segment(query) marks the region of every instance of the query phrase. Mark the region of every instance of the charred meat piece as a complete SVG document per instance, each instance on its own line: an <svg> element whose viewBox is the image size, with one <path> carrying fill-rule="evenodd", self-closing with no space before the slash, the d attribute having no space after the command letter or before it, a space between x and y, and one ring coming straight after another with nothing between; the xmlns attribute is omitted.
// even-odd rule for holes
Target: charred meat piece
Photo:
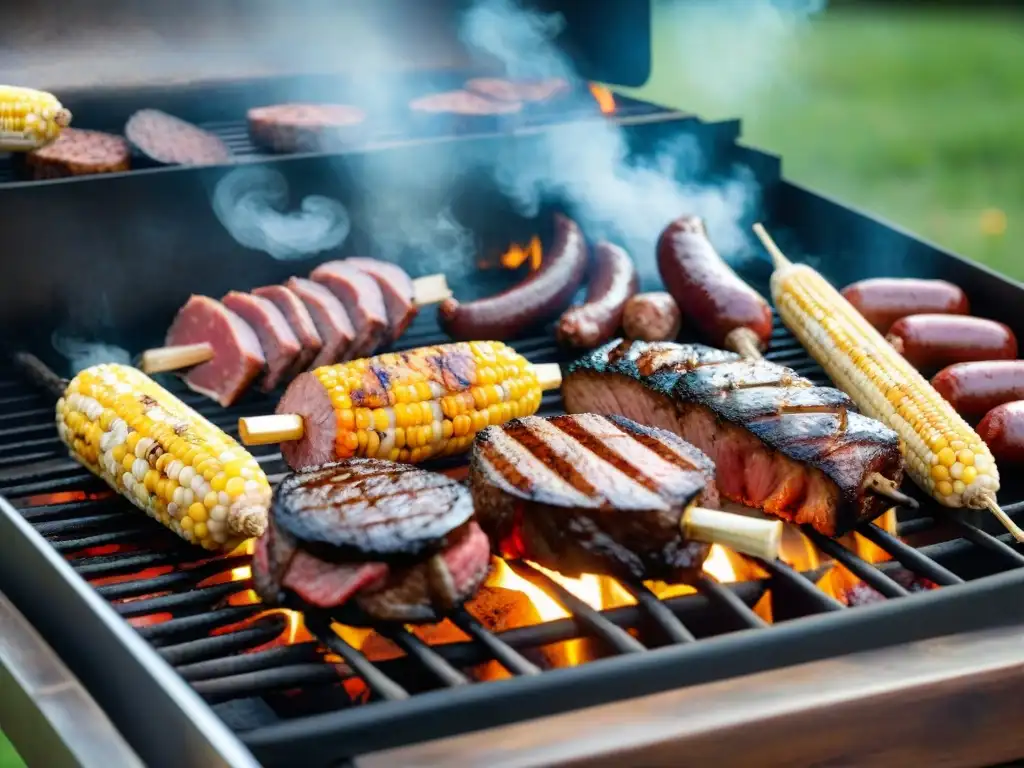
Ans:
<svg viewBox="0 0 1024 768"><path fill-rule="evenodd" d="M356 129L366 120L366 113L361 109L351 105L290 103L252 108L247 113L249 133L254 144L278 153L315 152L342 146L357 137Z"/></svg>
<svg viewBox="0 0 1024 768"><path fill-rule="evenodd" d="M573 577L583 573L597 573L620 578L671 580L700 570L709 550L708 544L686 540L681 531L682 516L688 506L718 507L714 465L706 455L668 431L646 427L622 417L579 414L549 418L527 417L483 429L477 436L472 453L470 483L478 521L502 557L527 559Z"/></svg>
<svg viewBox="0 0 1024 768"><path fill-rule="evenodd" d="M387 313L388 327L387 337L391 344L399 339L416 316L418 312L415 302L413 282L404 269L392 263L370 258L351 257L345 260L346 264L363 272L375 280L382 294Z"/></svg>
<svg viewBox="0 0 1024 768"><path fill-rule="evenodd" d="M522 103L514 101L496 101L466 90L457 90L446 92L431 94L412 101L409 106L415 112L432 114L441 113L454 114L466 116L491 116L517 113L521 111Z"/></svg>
<svg viewBox="0 0 1024 768"><path fill-rule="evenodd" d="M222 304L243 319L254 331L261 345L266 363L266 371L260 386L263 391L270 391L288 378L294 369L296 360L302 349L298 339L282 312L268 299L244 292L231 291L223 297Z"/></svg>
<svg viewBox="0 0 1024 768"><path fill-rule="evenodd" d="M466 488L450 478L407 465L372 459L353 459L346 462L329 464L288 476L275 491L268 531L257 543L253 564L255 588L267 605L325 609L346 623L357 625L380 622L435 622L475 594L489 570L489 542L473 518L472 500Z"/></svg>
<svg viewBox="0 0 1024 768"><path fill-rule="evenodd" d="M349 352L355 336L353 325L343 305L331 291L319 283L303 278L292 277L286 282L286 287L302 300L312 318L322 342L321 348L311 364L313 368L349 359Z"/></svg>
<svg viewBox="0 0 1024 768"><path fill-rule="evenodd" d="M207 396L226 408L237 400L265 367L265 360L261 346L255 332L243 319L219 302L207 296L192 295L175 317L167 333L165 345L173 346L209 343L215 352L211 360L195 366L187 372L185 380L190 389Z"/></svg>
<svg viewBox="0 0 1024 768"><path fill-rule="evenodd" d="M289 379L306 370L312 363L322 348L322 340L312 317L304 302L289 288L279 285L271 285L255 288L252 293L256 296L269 300L281 311L301 345L301 350L296 359Z"/></svg>
<svg viewBox="0 0 1024 768"><path fill-rule="evenodd" d="M341 261L331 261L320 265L310 273L310 279L328 288L342 304L355 330L355 337L351 343L348 357L353 359L371 356L386 338L388 327L387 312L381 290L373 278L360 270Z"/></svg>
<svg viewBox="0 0 1024 768"><path fill-rule="evenodd" d="M544 102L565 95L571 90L568 81L562 78L552 78L532 80L516 80L497 78L472 78L465 83L465 88L470 91L498 101L509 102Z"/></svg>
<svg viewBox="0 0 1024 768"><path fill-rule="evenodd" d="M816 386L789 369L770 362L743 360L737 355L703 346L616 340L588 354L571 366L561 389L569 412L618 413L644 424L670 430L707 453L715 463L718 488L724 497L795 523L808 524L827 536L841 535L863 521L876 519L890 503L863 488L870 474L877 473L897 484L903 479L903 465L897 434L881 423L857 413L849 397L836 389Z"/></svg>
<svg viewBox="0 0 1024 768"><path fill-rule="evenodd" d="M57 139L46 146L28 153L23 160L28 174L32 179L47 179L126 171L130 166L130 148L122 137L97 131L65 128Z"/></svg>
<svg viewBox="0 0 1024 768"><path fill-rule="evenodd" d="M209 165L229 162L231 154L226 145L216 136L172 115L153 109L145 109L135 112L125 124L125 135L134 147L153 162L165 165Z"/></svg>

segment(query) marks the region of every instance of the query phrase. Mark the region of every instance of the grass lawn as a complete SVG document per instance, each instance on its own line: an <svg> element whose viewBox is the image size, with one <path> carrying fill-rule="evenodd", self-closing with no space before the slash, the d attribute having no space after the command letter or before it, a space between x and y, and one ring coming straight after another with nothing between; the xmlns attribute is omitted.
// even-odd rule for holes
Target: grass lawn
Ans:
<svg viewBox="0 0 1024 768"><path fill-rule="evenodd" d="M0 768L21 768L23 764L14 749L0 732Z"/></svg>
<svg viewBox="0 0 1024 768"><path fill-rule="evenodd" d="M952 250L1024 281L1024 264L1019 245L1024 229L1024 14L906 10L831 10L785 38L772 36L768 19L751 25L739 35L741 45L718 46L713 28L694 36L685 31L692 28L666 6L655 3L655 68L646 87L626 93L695 112L705 118L742 117L745 143L782 154L785 176L886 218ZM771 84L749 76L759 71L775 71ZM727 89L718 88L717 70L723 71Z"/></svg>

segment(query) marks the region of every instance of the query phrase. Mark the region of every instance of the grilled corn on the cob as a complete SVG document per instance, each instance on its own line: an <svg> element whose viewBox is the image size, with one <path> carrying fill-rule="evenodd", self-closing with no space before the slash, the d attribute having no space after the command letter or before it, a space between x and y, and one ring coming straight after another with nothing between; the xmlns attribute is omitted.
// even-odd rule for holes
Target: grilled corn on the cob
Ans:
<svg viewBox="0 0 1024 768"><path fill-rule="evenodd" d="M934 389L927 380L883 338L879 332L812 267L790 263L759 224L754 228L773 257L775 268L771 278L771 296L784 323L839 386L850 395L864 413L889 425L899 434L907 471L918 485L946 507L990 509L1017 538L1024 538L1024 532L998 508L995 498L1000 486L999 474L991 452L980 437Z"/></svg>
<svg viewBox="0 0 1024 768"><path fill-rule="evenodd" d="M70 125L72 114L51 94L33 89L15 86L0 85L0 151L30 151L43 147L58 138L62 129Z"/></svg>
<svg viewBox="0 0 1024 768"><path fill-rule="evenodd" d="M70 449L72 456L140 508L185 539L210 550L233 551L244 539L261 535L266 527L271 491L267 478L252 456L234 440L137 369L119 364L101 364L81 371L68 384L56 407L56 424L61 439Z"/></svg>

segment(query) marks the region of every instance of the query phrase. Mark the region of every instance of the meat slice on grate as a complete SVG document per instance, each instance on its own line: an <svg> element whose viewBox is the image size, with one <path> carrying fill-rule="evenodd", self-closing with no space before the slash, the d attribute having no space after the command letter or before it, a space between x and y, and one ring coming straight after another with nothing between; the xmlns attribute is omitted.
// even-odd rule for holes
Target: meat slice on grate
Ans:
<svg viewBox="0 0 1024 768"><path fill-rule="evenodd" d="M264 368L265 360L261 346L255 332L243 319L216 300L206 296L192 295L178 312L167 333L165 343L168 347L204 343L210 344L214 353L212 359L193 367L186 373L185 380L190 388L227 407L238 399Z"/></svg>
<svg viewBox="0 0 1024 768"><path fill-rule="evenodd" d="M553 78L530 80L518 80L498 78L472 78L465 83L465 87L468 91L503 102L544 102L567 94L571 89L568 81L562 78Z"/></svg>
<svg viewBox="0 0 1024 768"><path fill-rule="evenodd" d="M388 327L387 313L381 289L373 278L360 270L341 261L332 261L322 264L312 271L310 279L328 288L344 306L355 330L355 337L350 346L349 358L353 359L371 356L386 338Z"/></svg>
<svg viewBox="0 0 1024 768"><path fill-rule="evenodd" d="M136 112L130 117L125 126L125 137L144 155L155 162L168 165L207 165L225 163L230 160L231 154L226 145L215 135L177 117L155 109L144 109Z"/></svg>
<svg viewBox="0 0 1024 768"><path fill-rule="evenodd" d="M374 459L354 459L289 475L276 490L268 532L258 541L253 562L254 584L259 595L269 605L324 609L348 623L359 625L377 622L435 622L477 592L489 569L490 553L488 541L473 519L472 501L467 488L446 476L405 465Z"/></svg>
<svg viewBox="0 0 1024 768"><path fill-rule="evenodd" d="M289 378L298 356L302 349L299 341L285 317L275 304L265 298L244 292L231 291L222 298L223 305L243 319L254 331L261 345L266 363L266 370L260 386L263 391L270 391Z"/></svg>
<svg viewBox="0 0 1024 768"><path fill-rule="evenodd" d="M301 349L295 361L290 377L291 378L308 369L322 348L322 340L311 315L304 302L290 289L281 285L270 285L253 289L253 295L269 300L281 311L301 345Z"/></svg>
<svg viewBox="0 0 1024 768"><path fill-rule="evenodd" d="M255 145L280 153L313 152L338 148L358 138L358 127L366 120L366 113L361 109L352 105L290 103L256 107L248 111L247 120L250 137Z"/></svg>
<svg viewBox="0 0 1024 768"><path fill-rule="evenodd" d="M24 163L32 179L46 179L126 171L130 168L130 147L122 137L98 131L69 128L65 128L55 141L39 149L29 152L24 158Z"/></svg>
<svg viewBox="0 0 1024 768"><path fill-rule="evenodd" d="M709 551L709 544L687 540L682 529L684 511L692 505L717 509L719 500L713 463L707 456L669 431L642 426L623 417L579 414L544 418L531 416L483 429L476 438L471 459L470 485L478 520L500 556L529 560L572 577L589 572L634 580L676 580L699 571Z"/></svg>
<svg viewBox="0 0 1024 768"><path fill-rule="evenodd" d="M375 280L381 292L387 313L388 328L387 337L391 344L396 342L415 318L418 312L415 302L413 282L404 269L392 263L370 258L349 257L345 263L363 272Z"/></svg>
<svg viewBox="0 0 1024 768"><path fill-rule="evenodd" d="M860 523L880 516L891 503L864 489L874 472L898 484L904 475L898 435L883 424L858 413L849 397L835 388L818 387L790 369L770 362L741 360L738 355L703 346L615 340L591 352L572 365L561 389L569 412L616 413L645 424L670 430L704 451L715 462L718 489L726 498L796 523L809 524L827 536L841 535Z"/></svg>
<svg viewBox="0 0 1024 768"><path fill-rule="evenodd" d="M318 283L305 278L291 277L285 286L303 301L315 325L323 345L311 364L313 368L349 359L349 354L355 335L353 325L344 307L331 291Z"/></svg>

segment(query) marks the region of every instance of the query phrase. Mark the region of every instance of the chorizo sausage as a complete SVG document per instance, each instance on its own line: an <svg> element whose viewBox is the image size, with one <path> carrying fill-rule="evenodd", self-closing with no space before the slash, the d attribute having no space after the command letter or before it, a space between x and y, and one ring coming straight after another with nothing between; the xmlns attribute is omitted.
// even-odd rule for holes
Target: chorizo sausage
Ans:
<svg viewBox="0 0 1024 768"><path fill-rule="evenodd" d="M767 302L738 276L718 254L709 240L702 220L694 216L683 216L670 224L661 234L657 248L658 267L664 283L682 311L712 345L731 349L749 357L758 357L769 341L772 330L772 314Z"/></svg>
<svg viewBox="0 0 1024 768"><path fill-rule="evenodd" d="M509 340L554 318L568 306L584 278L588 261L586 242L577 224L565 216L555 215L555 239L540 268L516 285L497 295L465 303L450 298L439 304L438 315L441 327L451 337L458 340Z"/></svg>
<svg viewBox="0 0 1024 768"><path fill-rule="evenodd" d="M840 292L879 332L885 334L895 322L907 316L921 314L941 314L968 315L970 310L966 294L957 286L944 280L909 278L871 278L852 283Z"/></svg>
<svg viewBox="0 0 1024 768"><path fill-rule="evenodd" d="M1017 357L1018 346L1015 336L1009 327L996 321L968 316L933 314L922 314L902 318L893 324L886 337L887 341L917 369L933 371L955 363L989 360L1010 360Z"/></svg>
<svg viewBox="0 0 1024 768"><path fill-rule="evenodd" d="M681 328L681 312L676 302L668 292L652 292L635 295L626 302L622 322L624 334L628 339L646 341L671 341L677 337Z"/></svg>
<svg viewBox="0 0 1024 768"><path fill-rule="evenodd" d="M1002 404L989 411L978 425L978 434L986 444L996 459L1013 463L1024 463L1024 402L1019 400Z"/></svg>
<svg viewBox="0 0 1024 768"><path fill-rule="evenodd" d="M625 303L639 290L639 280L633 260L625 250L611 243L601 242L595 246L592 273L584 304L568 308L561 317L556 328L556 336L561 344L572 347L592 348L612 338L622 321Z"/></svg>
<svg viewBox="0 0 1024 768"><path fill-rule="evenodd" d="M985 361L954 364L943 369L931 379L932 386L962 416L967 419L980 417L992 409L1007 402L1024 399L1024 361L1018 360Z"/></svg>

